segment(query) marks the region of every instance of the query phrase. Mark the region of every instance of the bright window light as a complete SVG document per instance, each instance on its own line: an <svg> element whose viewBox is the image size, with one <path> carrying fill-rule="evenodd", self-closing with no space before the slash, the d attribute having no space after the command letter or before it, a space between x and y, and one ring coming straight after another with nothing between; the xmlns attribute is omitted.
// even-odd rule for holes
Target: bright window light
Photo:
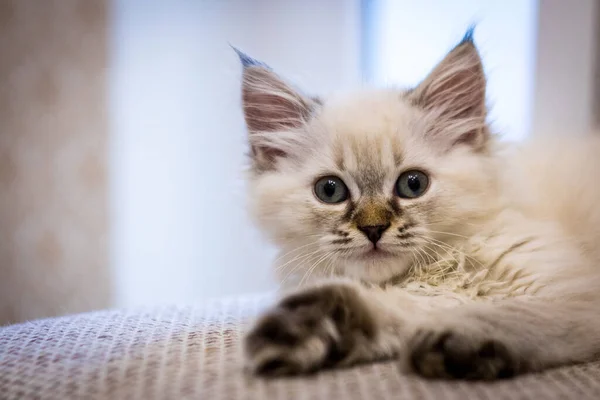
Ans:
<svg viewBox="0 0 600 400"><path fill-rule="evenodd" d="M379 0L365 2L364 12L368 14L366 30L368 54L365 67L368 78L378 85L412 86L418 83L432 68L460 39L470 25L476 24L475 39L483 58L488 79L488 102L490 106L490 120L493 130L509 140L520 140L529 134L531 122L538 3L533 0L452 0Z"/></svg>

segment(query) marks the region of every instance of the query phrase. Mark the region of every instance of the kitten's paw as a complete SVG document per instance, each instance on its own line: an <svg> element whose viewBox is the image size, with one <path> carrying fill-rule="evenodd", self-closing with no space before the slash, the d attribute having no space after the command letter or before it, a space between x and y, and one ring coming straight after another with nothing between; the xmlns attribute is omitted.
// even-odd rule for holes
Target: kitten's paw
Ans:
<svg viewBox="0 0 600 400"><path fill-rule="evenodd" d="M424 329L417 332L410 343L410 359L412 366L416 372L425 377L432 378L488 380L507 378L516 374L519 367L518 358L511 352L509 348L500 341L450 330L440 331Z"/></svg>
<svg viewBox="0 0 600 400"><path fill-rule="evenodd" d="M376 336L376 324L371 313L355 287L344 284L335 283L302 291L285 298L273 309L263 316L245 338L245 350L247 366L251 372L263 375L286 375L308 373L328 366L352 363L352 359L360 358L359 352L366 351L368 344Z"/></svg>

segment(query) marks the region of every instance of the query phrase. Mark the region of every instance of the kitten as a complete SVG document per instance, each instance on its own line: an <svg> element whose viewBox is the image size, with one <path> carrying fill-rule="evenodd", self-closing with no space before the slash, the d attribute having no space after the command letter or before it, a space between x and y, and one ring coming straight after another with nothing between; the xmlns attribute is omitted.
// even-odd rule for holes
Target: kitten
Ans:
<svg viewBox="0 0 600 400"><path fill-rule="evenodd" d="M542 137L516 145L498 140L486 124L486 82L482 62L470 31L417 87L410 90L374 89L324 100L306 95L286 82L264 64L238 52L243 65L243 108L251 145L250 206L258 224L282 250L276 268L288 285L277 305L260 318L245 338L246 363L253 372L267 375L302 374L323 368L393 358L420 375L433 378L494 379L594 359L600 351L600 187L596 181L600 165L600 140L595 136Z"/></svg>

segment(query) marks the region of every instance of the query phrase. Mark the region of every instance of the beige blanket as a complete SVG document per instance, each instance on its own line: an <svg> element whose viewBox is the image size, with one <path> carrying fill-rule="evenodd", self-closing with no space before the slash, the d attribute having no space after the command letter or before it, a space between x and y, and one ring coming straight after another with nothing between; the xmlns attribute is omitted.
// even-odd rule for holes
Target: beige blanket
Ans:
<svg viewBox="0 0 600 400"><path fill-rule="evenodd" d="M361 399L600 399L600 363L569 367L507 381L493 383L433 382L399 374L394 362L367 365L345 370L323 372L312 377L266 380L246 376L241 367L240 337L248 319L270 303L270 297L253 297L209 302L203 306L183 308L172 307L123 311L105 311L37 321L0 328L0 399L308 399L328 399L336 400Z"/></svg>

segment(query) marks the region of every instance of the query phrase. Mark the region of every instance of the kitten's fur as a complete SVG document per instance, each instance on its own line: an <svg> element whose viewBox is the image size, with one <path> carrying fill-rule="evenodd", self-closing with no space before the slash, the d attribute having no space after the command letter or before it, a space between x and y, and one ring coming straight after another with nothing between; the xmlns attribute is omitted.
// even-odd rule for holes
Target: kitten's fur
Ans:
<svg viewBox="0 0 600 400"><path fill-rule="evenodd" d="M376 89L324 100L307 96L286 83L267 66L239 53L243 64L243 103L252 151L250 193L251 209L260 226L282 250L276 267L287 284L296 275L296 289L283 295L278 305L264 315L245 338L247 365L256 373L273 374L303 373L327 367L395 357L423 376L475 379L493 379L596 358L600 350L600 208L600 185L596 184L600 163L600 140L595 136L542 137L519 145L499 142L486 125L485 78L480 56L469 33L414 90ZM393 190L397 177L409 168L428 172L432 183L423 196L410 200L397 197ZM349 188L351 198L340 204L322 204L312 191L317 178L329 175L339 176ZM361 225L390 225L377 245L386 255L365 255L374 246L356 226Z"/></svg>

